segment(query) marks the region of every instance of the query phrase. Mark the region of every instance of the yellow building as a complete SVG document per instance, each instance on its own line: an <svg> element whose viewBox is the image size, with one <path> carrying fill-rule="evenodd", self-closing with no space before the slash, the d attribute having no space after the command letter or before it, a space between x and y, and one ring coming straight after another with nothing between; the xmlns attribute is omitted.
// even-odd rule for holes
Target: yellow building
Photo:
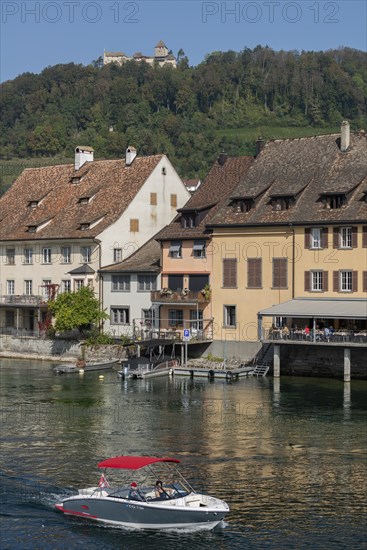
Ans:
<svg viewBox="0 0 367 550"><path fill-rule="evenodd" d="M347 122L343 122L340 135L326 135L308 138L276 140L264 145L252 165L233 192L229 201L217 211L207 226L212 232L213 261L211 281L214 324L214 340L232 340L236 342L254 342L266 338L272 324L295 329L317 322L321 325L334 324L336 329L353 327L355 331L367 330L367 141L365 132L351 133ZM281 308L269 310L272 306L290 303L300 309L282 308L293 315L284 318ZM341 316L340 311L344 307L346 314ZM258 313L267 309L264 317Z"/></svg>

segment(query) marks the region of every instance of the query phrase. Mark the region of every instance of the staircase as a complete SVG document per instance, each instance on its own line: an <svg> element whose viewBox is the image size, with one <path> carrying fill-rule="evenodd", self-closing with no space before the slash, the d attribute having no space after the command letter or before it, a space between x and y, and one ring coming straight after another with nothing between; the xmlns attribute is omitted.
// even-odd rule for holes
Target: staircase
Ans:
<svg viewBox="0 0 367 550"><path fill-rule="evenodd" d="M264 346L261 349L254 359L254 369L251 375L262 376L266 376L269 370L271 364L273 360L273 352L272 345L273 344L269 343Z"/></svg>
<svg viewBox="0 0 367 550"><path fill-rule="evenodd" d="M269 365L265 364L257 364L251 374L253 375L260 376L266 376L266 375L269 370Z"/></svg>

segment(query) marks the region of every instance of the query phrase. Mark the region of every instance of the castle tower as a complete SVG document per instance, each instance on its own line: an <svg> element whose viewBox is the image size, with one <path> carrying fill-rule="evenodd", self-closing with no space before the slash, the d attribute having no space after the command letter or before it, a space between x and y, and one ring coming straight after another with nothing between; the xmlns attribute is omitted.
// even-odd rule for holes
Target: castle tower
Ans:
<svg viewBox="0 0 367 550"><path fill-rule="evenodd" d="M165 57L168 55L168 51L169 51L164 42L161 39L155 47L155 57Z"/></svg>

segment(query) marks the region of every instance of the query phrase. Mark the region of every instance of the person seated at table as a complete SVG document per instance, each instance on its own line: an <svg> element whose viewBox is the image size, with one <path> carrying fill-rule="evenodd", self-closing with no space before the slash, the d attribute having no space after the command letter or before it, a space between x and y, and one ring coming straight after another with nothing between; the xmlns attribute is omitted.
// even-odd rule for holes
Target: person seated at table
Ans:
<svg viewBox="0 0 367 550"><path fill-rule="evenodd" d="M307 337L311 336L310 335L310 328L307 326L306 325L303 331L303 332L306 336Z"/></svg>
<svg viewBox="0 0 367 550"><path fill-rule="evenodd" d="M330 328L326 327L324 329L324 336L327 341L329 341L331 336Z"/></svg>
<svg viewBox="0 0 367 550"><path fill-rule="evenodd" d="M329 329L330 335L333 336L335 332L335 330L332 324L331 326L330 324Z"/></svg>
<svg viewBox="0 0 367 550"><path fill-rule="evenodd" d="M285 325L282 330L282 337L285 339L289 338L290 332L287 326L288 325Z"/></svg>

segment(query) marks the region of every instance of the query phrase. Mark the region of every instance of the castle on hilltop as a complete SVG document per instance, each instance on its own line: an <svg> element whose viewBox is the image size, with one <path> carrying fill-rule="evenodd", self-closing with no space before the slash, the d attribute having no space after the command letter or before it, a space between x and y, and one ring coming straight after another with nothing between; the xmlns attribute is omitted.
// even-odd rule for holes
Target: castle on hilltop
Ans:
<svg viewBox="0 0 367 550"><path fill-rule="evenodd" d="M134 53L132 57L127 56L124 52L104 52L103 61L104 65L111 63L116 63L119 65L121 65L128 61L134 60L135 61L144 61L152 65L156 63L161 66L166 65L170 65L176 69L177 64L175 56L170 52L165 44L162 40L157 43L154 49L154 56L146 56L139 52Z"/></svg>

